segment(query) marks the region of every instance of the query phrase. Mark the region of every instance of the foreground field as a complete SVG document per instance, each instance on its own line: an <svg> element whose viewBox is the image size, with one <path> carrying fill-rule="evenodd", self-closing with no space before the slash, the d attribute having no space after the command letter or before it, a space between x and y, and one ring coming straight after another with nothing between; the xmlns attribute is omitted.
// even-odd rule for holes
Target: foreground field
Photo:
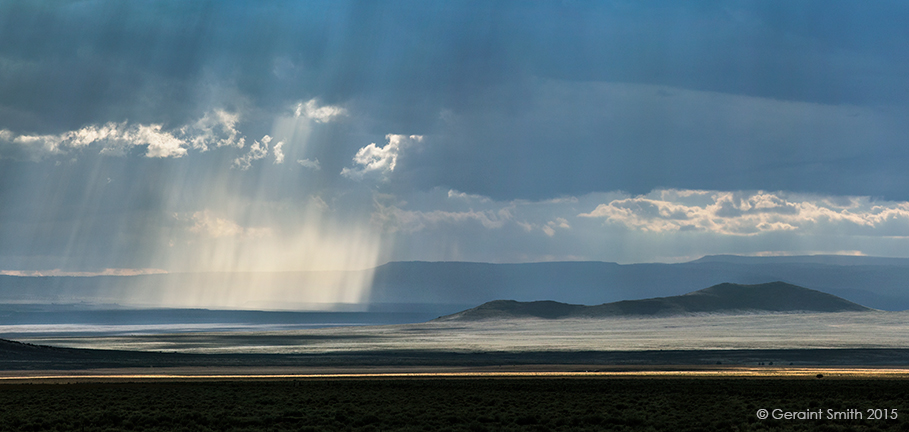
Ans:
<svg viewBox="0 0 909 432"><path fill-rule="evenodd" d="M9 384L0 386L0 430L144 430L148 431L195 430L203 431L300 430L522 431L635 430L735 430L748 431L771 430L909 430L909 391L904 380L832 380L825 378L796 379L666 379L570 378L347 379L259 381L43 384ZM758 413L763 408L769 413L819 413L815 419L760 419Z"/></svg>

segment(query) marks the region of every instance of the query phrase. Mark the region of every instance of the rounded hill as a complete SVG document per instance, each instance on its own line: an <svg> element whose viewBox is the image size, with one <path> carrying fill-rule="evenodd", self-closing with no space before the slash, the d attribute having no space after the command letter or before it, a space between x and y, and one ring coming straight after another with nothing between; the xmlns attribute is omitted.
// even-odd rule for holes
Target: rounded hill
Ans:
<svg viewBox="0 0 909 432"><path fill-rule="evenodd" d="M568 304L552 301L521 302L510 300L497 300L454 314L439 318L439 320L473 320L528 317L548 319L613 317L624 316L663 316L696 313L777 312L827 312L870 311L871 309L830 294L782 282L772 282L763 284L749 285L725 283L678 296L622 301L592 306Z"/></svg>

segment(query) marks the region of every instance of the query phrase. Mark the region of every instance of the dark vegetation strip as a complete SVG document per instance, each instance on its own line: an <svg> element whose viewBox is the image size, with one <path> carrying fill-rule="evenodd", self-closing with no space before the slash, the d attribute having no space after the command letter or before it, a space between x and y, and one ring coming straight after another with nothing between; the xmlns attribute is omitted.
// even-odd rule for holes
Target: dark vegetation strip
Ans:
<svg viewBox="0 0 909 432"><path fill-rule="evenodd" d="M909 431L909 389L902 381L805 379L801 380L756 379L699 380L695 379L499 379L341 380L202 382L39 384L4 385L0 390L0 430L155 431L530 431L659 430L688 431L736 430ZM756 412L760 409L792 411L895 409L899 417L887 420L856 419L784 420L758 420Z"/></svg>
<svg viewBox="0 0 909 432"><path fill-rule="evenodd" d="M525 352L448 352L406 350L398 351L373 351L315 354L189 354L62 348L32 345L0 339L0 370L74 370L94 368L174 367L197 366L246 366L251 367L274 366L304 367L339 366L479 366L547 364L610 365L742 365L772 364L778 366L797 365L841 366L845 365L900 366L909 365L909 349L790 349L768 350L667 350L631 351Z"/></svg>

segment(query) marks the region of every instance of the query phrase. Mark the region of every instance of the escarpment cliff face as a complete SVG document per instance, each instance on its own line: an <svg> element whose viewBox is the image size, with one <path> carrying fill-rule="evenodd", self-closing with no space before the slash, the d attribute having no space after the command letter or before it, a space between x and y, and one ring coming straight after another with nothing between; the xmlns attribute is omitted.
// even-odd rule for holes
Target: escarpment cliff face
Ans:
<svg viewBox="0 0 909 432"><path fill-rule="evenodd" d="M615 317L622 316L664 316L695 313L774 312L828 312L867 311L871 309L836 296L782 282L774 282L765 284L749 285L724 283L683 295L636 300L628 300L592 306L568 304L551 301L520 302L509 300L497 300L454 314L439 318L439 320L473 320L530 317L546 319Z"/></svg>

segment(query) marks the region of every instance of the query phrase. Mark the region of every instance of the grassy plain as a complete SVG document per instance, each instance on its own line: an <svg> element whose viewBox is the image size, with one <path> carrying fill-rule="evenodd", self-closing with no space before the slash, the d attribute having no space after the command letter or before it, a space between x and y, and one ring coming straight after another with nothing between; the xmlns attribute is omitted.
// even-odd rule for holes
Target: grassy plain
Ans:
<svg viewBox="0 0 909 432"><path fill-rule="evenodd" d="M542 377L356 378L204 381L82 382L67 384L0 384L0 430L39 431L43 430L228 431L290 430L297 431L519 431L668 430L679 431L728 430L750 431L777 430L866 431L909 431L909 381L900 379L760 378L649 378L636 375L635 379L608 377ZM758 419L758 409L792 412L862 412L863 419ZM868 419L868 415L873 410L896 410L897 419Z"/></svg>
<svg viewBox="0 0 909 432"><path fill-rule="evenodd" d="M23 342L59 347L208 354L316 354L373 351L379 352L398 351L522 352L563 351L713 350L901 349L906 347L906 336L909 332L909 312L875 312L727 314L711 314L640 318L561 319L553 320L531 318L454 322L433 322L399 325L355 326L273 331L241 331L140 334L133 333L74 335L65 333L47 334L21 334L13 339Z"/></svg>

